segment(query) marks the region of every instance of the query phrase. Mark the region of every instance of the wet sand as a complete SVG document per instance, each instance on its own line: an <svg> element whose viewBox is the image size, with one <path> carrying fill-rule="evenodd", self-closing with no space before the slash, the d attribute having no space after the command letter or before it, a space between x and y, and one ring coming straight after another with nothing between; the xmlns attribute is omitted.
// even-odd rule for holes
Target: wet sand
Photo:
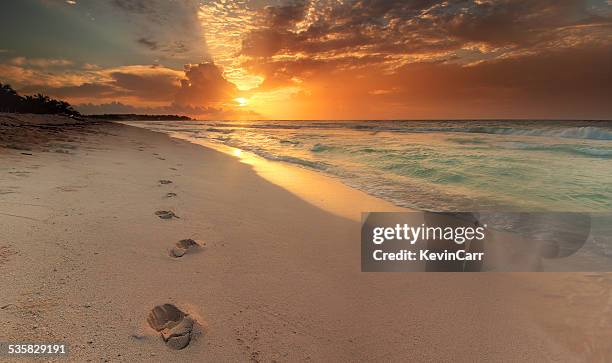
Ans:
<svg viewBox="0 0 612 363"><path fill-rule="evenodd" d="M534 361L607 361L610 357L612 286L610 275L538 274L360 273L359 221L321 207L329 200L351 194L344 203L358 212L372 207L368 198L360 199L340 185L320 190L320 202L310 201L259 176L253 165L245 164L230 155L145 130L118 124L100 124L65 127L50 134L46 127L32 127L32 135L6 147L23 129L3 122L4 147L0 148L0 263L0 318L3 322L0 341L49 341L69 343L69 361L405 361L475 360ZM153 307L171 303L194 321L188 346L181 350L171 349L147 320ZM192 239L201 245L178 257L171 252L179 240ZM158 211L174 214L164 219Z"/></svg>

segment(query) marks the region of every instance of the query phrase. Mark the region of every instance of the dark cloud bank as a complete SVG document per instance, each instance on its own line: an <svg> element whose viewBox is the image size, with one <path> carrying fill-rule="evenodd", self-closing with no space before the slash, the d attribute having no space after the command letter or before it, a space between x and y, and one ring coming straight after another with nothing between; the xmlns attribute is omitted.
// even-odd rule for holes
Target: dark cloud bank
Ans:
<svg viewBox="0 0 612 363"><path fill-rule="evenodd" d="M455 118L482 115L486 117L510 117L611 118L612 112L612 51L612 25L609 5L603 3L601 8L590 7L587 2L574 0L544 1L370 1L362 0L319 9L314 21L303 30L299 24L313 15L310 2L297 1L281 7L268 7L262 11L258 27L247 35L243 42L241 53L249 58L244 64L253 72L263 74L266 79L261 89L290 84L293 77L318 81L345 82L352 78L356 89L363 83L363 92L352 92L349 96L367 101L373 86L381 89L377 97L391 105L404 105L406 117L411 117L410 108L431 105L455 110L441 113Z"/></svg>

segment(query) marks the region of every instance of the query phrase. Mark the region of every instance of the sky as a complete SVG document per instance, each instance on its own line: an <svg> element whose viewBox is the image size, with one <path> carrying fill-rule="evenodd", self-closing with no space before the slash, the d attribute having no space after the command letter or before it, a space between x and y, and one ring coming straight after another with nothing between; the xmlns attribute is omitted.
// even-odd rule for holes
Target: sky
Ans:
<svg viewBox="0 0 612 363"><path fill-rule="evenodd" d="M184 114L204 119L612 119L612 0L469 1L283 0L1 0L0 5L0 83L8 83L24 94L42 93L66 100L83 113L127 113Z"/></svg>

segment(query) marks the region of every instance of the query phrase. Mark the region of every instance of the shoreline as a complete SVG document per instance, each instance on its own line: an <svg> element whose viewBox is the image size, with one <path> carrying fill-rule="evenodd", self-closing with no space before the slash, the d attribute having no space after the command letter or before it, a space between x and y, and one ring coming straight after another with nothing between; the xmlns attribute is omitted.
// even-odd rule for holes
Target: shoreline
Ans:
<svg viewBox="0 0 612 363"><path fill-rule="evenodd" d="M401 207L434 211L513 210L569 211L584 212L612 210L609 202L612 198L606 190L598 186L597 180L605 180L612 177L607 171L609 151L603 139L610 138L609 132L595 125L580 127L558 123L549 126L535 125L523 128L510 120L508 126L501 122L489 125L475 122L451 122L438 125L433 121L399 125L392 122L348 123L333 121L323 123L300 121L290 126L286 122L274 121L255 122L194 120L186 123L166 122L149 123L133 121L132 125L194 139L219 150L217 145L241 148L267 159L314 171L339 180L346 185ZM537 160L550 166L550 171L542 175ZM505 165L512 165L512 171L504 170ZM531 182L521 183L526 178Z"/></svg>
<svg viewBox="0 0 612 363"><path fill-rule="evenodd" d="M181 140L229 155L243 163L251 166L259 176L274 184L279 186L315 206L339 216L361 222L361 212L398 212L415 210L396 205L379 197L343 183L341 179L325 173L315 171L282 161L268 160L254 153L237 148L208 142L185 136L178 133L168 133L160 132L168 135L173 138ZM345 202L351 200L351 205Z"/></svg>
<svg viewBox="0 0 612 363"><path fill-rule="evenodd" d="M252 166L259 176L285 189L310 203L331 213L357 221L362 221L361 213L355 213L355 206L347 206L343 201L348 199L357 200L364 211L375 212L396 212L417 211L419 210L411 207L404 207L382 197L345 183L340 177L281 160L271 160L250 151L227 145L215 143L188 136L179 132L169 132L153 130L141 125L146 125L146 121L132 120L128 121L117 121L122 124L164 134L176 139L182 140L229 155L248 165ZM329 193L328 189L333 189L336 193ZM324 196L319 195L322 191Z"/></svg>
<svg viewBox="0 0 612 363"><path fill-rule="evenodd" d="M605 356L610 329L598 336L572 337L573 326L586 318L582 312L591 309L589 324L603 324L595 318L605 311L609 274L581 278L589 281L588 294L577 295L589 301L588 307L572 306L573 295L554 295L572 274L545 274L532 281L533 274L362 273L360 269L359 222L321 208L261 177L251 165L240 162L234 157L159 133L112 123L89 125L84 132L68 130L61 141L51 140L51 146L36 146L24 156L20 150L0 149L0 195L3 231L8 231L0 242L0 283L8 288L0 299L0 319L6 322L0 341L66 341L70 346L69 361L101 360L269 361L374 360L397 361L416 359L469 361L477 349L491 359L576 360ZM155 305L171 303L188 313L197 323L192 343L181 351L170 350L147 324L147 315ZM189 237L206 245L200 250L176 259L168 255L176 242ZM155 211L171 211L180 218L160 219ZM565 322L568 311L581 321ZM534 286L541 280L547 294ZM354 200L344 200L345 205L354 206ZM552 303L557 309L544 309Z"/></svg>

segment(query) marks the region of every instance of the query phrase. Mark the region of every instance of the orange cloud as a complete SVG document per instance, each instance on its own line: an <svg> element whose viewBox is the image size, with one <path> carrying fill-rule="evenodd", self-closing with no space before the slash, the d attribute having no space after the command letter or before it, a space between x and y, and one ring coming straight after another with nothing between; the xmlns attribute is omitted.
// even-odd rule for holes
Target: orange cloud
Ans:
<svg viewBox="0 0 612 363"><path fill-rule="evenodd" d="M213 63L205 63L186 65L184 70L180 71L158 65L136 65L105 68L85 64L79 69L74 69L69 72L61 71L54 71L48 67L40 70L41 63L21 59L10 64L0 64L0 71L4 76L3 82L13 83L24 94L42 92L51 96L65 99L76 105L83 104L90 110L100 109L94 105L108 105L109 110L121 104L121 108L130 108L152 112L156 110L161 113L167 113L172 110L195 115L217 116L221 115L238 117L255 116L252 110L236 110L240 106L232 100L239 94L236 86L225 79L222 70Z"/></svg>
<svg viewBox="0 0 612 363"><path fill-rule="evenodd" d="M65 59L56 59L36 58L16 57L10 60L11 64L19 66L32 66L40 68L57 67L64 67L69 66L74 63L70 61Z"/></svg>
<svg viewBox="0 0 612 363"><path fill-rule="evenodd" d="M416 1L359 1L327 2L297 1L284 6L266 7L260 11L260 19L243 37L240 53L243 57L242 66L251 73L261 75L264 80L251 94L298 88L291 95L291 108L267 106L264 114L282 118L380 118L575 117L607 118L612 115L610 78L612 21L608 16L596 13L581 1L490 1L468 2Z"/></svg>
<svg viewBox="0 0 612 363"><path fill-rule="evenodd" d="M225 79L220 68L212 63L202 63L198 64L185 66L185 77L181 81L181 86L176 98L177 103L184 105L197 106L201 106L213 104L218 104L234 98L237 93L236 86Z"/></svg>

